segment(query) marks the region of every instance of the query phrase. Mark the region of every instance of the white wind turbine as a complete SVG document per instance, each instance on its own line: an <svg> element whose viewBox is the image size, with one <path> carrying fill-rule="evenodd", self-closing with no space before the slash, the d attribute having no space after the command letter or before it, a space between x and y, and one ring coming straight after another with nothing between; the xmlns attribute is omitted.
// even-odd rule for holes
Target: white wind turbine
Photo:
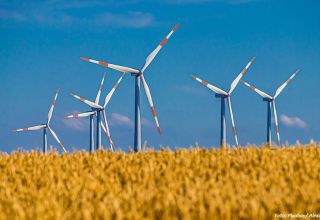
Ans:
<svg viewBox="0 0 320 220"><path fill-rule="evenodd" d="M234 120L231 102L231 95L234 90L239 82L250 66L255 59L255 57L253 57L243 69L240 73L233 81L228 92L226 92L223 90L217 87L212 85L201 79L193 75L192 74L192 78L193 78L208 88L215 93L215 97L220 98L221 100L221 130L220 141L221 147L226 146L226 127L225 110L226 98L228 101L228 103L231 120L233 132L237 147L239 145Z"/></svg>
<svg viewBox="0 0 320 220"><path fill-rule="evenodd" d="M48 114L47 122L44 124L37 125L35 126L12 130L16 132L31 131L35 131L43 129L43 153L47 153L47 128L57 142L64 152L67 152L64 146L57 136L56 134L50 126L50 122L52 117L53 112L57 99L59 92L59 88L56 93L52 104Z"/></svg>
<svg viewBox="0 0 320 220"><path fill-rule="evenodd" d="M86 117L90 116L90 151L93 152L94 150L93 141L94 143L93 132L93 116L96 115L97 117L97 121L96 125L97 131L96 149L100 149L101 147L101 126L104 131L109 141L111 150L114 151L114 144L111 138L105 110L113 94L119 85L125 74L123 73L111 90L107 96L106 95L105 101L103 106L99 105L99 103L100 97L104 82L105 77L105 73L100 84L98 92L96 97L95 102L90 101L79 96L71 93L70 95L91 107L91 110L86 112L73 114L71 115L65 116L65 118L79 118ZM101 120L101 113L102 111L105 126Z"/></svg>
<svg viewBox="0 0 320 220"><path fill-rule="evenodd" d="M141 128L140 105L140 82L141 80L151 109L158 131L161 135L161 131L157 116L153 102L149 87L146 82L144 76L144 72L156 56L161 49L166 43L173 33L178 29L179 25L177 23L169 33L160 43L149 55L146 60L142 68L138 70L133 68L112 64L106 62L94 60L92 59L81 57L82 60L97 64L106 67L125 73L129 73L135 77L135 112L134 147L134 151L136 152L141 150Z"/></svg>
<svg viewBox="0 0 320 220"><path fill-rule="evenodd" d="M276 131L278 142L279 147L280 145L280 137L279 130L278 121L275 103L275 100L289 83L300 71L299 69L298 69L277 89L274 96L271 96L246 82L242 80L240 81L243 83L258 94L264 99L262 100L267 102L267 143L270 147L271 143L271 113L273 109L273 112L274 118Z"/></svg>

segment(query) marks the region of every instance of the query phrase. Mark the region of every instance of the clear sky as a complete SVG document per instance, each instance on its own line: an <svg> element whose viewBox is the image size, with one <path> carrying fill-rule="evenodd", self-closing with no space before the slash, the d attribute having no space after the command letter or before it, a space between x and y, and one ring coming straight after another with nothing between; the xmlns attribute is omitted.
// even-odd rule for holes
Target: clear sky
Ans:
<svg viewBox="0 0 320 220"><path fill-rule="evenodd" d="M42 132L13 133L11 129L34 125L45 122L56 89L61 87L61 94L58 99L51 125L68 149L88 149L89 126L88 119L76 120L66 120L62 117L73 112L89 110L86 105L69 96L71 91L94 101L103 72L107 73L103 95L103 99L121 73L79 60L80 55L135 68L141 68L147 55L154 49L176 23L180 23L180 27L168 42L145 72L145 77L150 87L162 130L163 136L157 134L150 109L145 94L142 94L143 140L148 140L148 145L157 147L164 145L188 147L196 142L201 146L219 146L220 103L209 90L191 78L192 73L225 90L229 89L231 83L252 56L257 57L243 79L271 95L297 68L301 68L301 72L277 99L277 108L280 124L280 134L283 142L295 143L296 139L306 144L311 138L320 140L319 90L320 78L320 2L316 0L312 1L252 0L166 0L162 1L126 0L95 0L91 1L77 0L64 1L60 0L39 1L0 0L0 75L1 79L0 94L1 103L0 126L0 151L11 151L20 147L27 149L42 147ZM240 145L251 143L260 144L266 140L266 105L259 96L240 83L232 95L234 114ZM134 78L128 74L124 79L108 106L107 114L114 143L124 149L133 144L134 89ZM228 113L228 142L234 145ZM50 135L49 144L57 145ZM108 146L107 138L103 137L103 145Z"/></svg>

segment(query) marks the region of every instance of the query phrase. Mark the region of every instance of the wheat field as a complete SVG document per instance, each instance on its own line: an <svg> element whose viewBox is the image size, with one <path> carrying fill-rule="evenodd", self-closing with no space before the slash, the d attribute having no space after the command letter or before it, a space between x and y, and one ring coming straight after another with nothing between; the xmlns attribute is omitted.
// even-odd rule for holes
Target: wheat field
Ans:
<svg viewBox="0 0 320 220"><path fill-rule="evenodd" d="M175 150L163 149L157 152L151 150L135 154L131 153L100 151L92 154L85 152L76 152L60 155L54 152L47 155L36 152L16 152L9 155L0 154L0 219L227 219L272 219L278 213L320 213L320 146L310 144L306 146L295 146L283 148L251 147L236 149L207 149L203 148L179 149Z"/></svg>

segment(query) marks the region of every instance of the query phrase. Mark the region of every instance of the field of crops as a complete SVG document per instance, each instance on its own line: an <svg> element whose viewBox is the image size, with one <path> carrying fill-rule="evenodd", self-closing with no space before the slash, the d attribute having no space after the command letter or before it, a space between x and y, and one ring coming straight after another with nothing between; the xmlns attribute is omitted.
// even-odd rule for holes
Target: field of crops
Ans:
<svg viewBox="0 0 320 220"><path fill-rule="evenodd" d="M320 213L320 146L310 145L306 146L273 149L264 147L260 149L253 147L231 150L227 149L209 150L199 148L175 150L162 150L158 152L148 152L135 154L113 153L102 151L92 154L84 152L75 152L70 154L60 155L53 153L46 155L37 152L27 153L16 152L9 155L0 154L0 219L147 219L234 219L239 218L248 219L271 219L278 213Z"/></svg>

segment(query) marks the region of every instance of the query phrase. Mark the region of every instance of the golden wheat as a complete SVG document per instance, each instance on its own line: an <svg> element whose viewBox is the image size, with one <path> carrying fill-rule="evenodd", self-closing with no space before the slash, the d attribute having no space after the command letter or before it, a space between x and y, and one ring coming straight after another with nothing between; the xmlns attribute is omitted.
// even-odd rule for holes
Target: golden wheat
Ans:
<svg viewBox="0 0 320 220"><path fill-rule="evenodd" d="M53 153L46 155L36 152L26 153L18 152L7 155L0 155L0 219L240 219L269 219L280 213L320 213L320 147L315 145L303 146L273 149L264 147L260 148L251 147L233 150L224 149L216 150L198 149L162 150L158 152L149 152L134 154L114 153L102 151L91 154L84 152L76 152L69 154L60 155Z"/></svg>

